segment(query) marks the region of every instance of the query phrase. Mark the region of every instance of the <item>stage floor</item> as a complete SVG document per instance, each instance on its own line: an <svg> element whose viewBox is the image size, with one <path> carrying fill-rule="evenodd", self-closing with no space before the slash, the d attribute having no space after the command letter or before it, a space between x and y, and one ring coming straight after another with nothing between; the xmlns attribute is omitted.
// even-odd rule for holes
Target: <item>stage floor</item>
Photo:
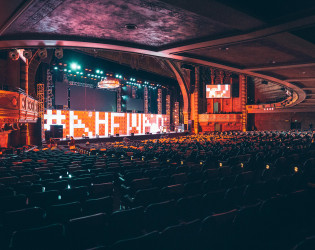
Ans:
<svg viewBox="0 0 315 250"><path fill-rule="evenodd" d="M89 143L100 142L108 142L123 141L124 138L127 138L131 140L141 140L154 139L158 139L165 136L170 137L174 137L183 136L187 134L189 132L168 132L170 133L166 133L146 134L140 134L132 136L123 135L117 136L111 136L109 137L101 136L97 138L96 137L88 138L83 138L78 137L74 138L77 144L82 143L91 142ZM70 139L66 139L64 138L59 140L58 141L58 145L67 145L70 141Z"/></svg>

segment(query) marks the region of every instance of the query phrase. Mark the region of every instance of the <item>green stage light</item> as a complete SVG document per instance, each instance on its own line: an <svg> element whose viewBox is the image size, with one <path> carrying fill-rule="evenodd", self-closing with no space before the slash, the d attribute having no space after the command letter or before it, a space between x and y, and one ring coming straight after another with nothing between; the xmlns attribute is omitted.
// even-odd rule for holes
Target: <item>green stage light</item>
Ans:
<svg viewBox="0 0 315 250"><path fill-rule="evenodd" d="M55 70L58 70L58 67L54 67Z"/></svg>
<svg viewBox="0 0 315 250"><path fill-rule="evenodd" d="M97 69L96 72L98 75L100 72L100 70Z"/></svg>
<svg viewBox="0 0 315 250"><path fill-rule="evenodd" d="M77 69L77 64L75 63L71 63L70 67L72 67L70 68L74 70Z"/></svg>

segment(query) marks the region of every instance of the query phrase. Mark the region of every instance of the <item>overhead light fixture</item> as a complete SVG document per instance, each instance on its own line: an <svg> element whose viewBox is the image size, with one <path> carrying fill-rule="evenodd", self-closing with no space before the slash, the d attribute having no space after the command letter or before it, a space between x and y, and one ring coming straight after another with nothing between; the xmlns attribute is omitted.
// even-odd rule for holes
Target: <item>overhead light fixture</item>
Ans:
<svg viewBox="0 0 315 250"><path fill-rule="evenodd" d="M125 28L128 30L135 30L139 27L135 24L134 24L128 23L130 24L125 24Z"/></svg>

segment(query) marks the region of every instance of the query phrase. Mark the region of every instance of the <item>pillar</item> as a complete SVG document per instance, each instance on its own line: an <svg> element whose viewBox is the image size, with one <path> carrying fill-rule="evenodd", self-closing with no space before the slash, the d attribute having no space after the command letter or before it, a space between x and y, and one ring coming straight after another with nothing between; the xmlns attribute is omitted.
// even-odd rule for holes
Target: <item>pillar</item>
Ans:
<svg viewBox="0 0 315 250"><path fill-rule="evenodd" d="M246 76L242 74L238 76L240 77L239 78L241 93L241 99L242 117L242 128L241 128L244 133L246 131L247 123L247 106L246 108L247 100L247 91Z"/></svg>
<svg viewBox="0 0 315 250"><path fill-rule="evenodd" d="M194 133L197 134L199 133L199 67L195 67L195 87L193 95L194 95L194 102L192 103L194 111Z"/></svg>

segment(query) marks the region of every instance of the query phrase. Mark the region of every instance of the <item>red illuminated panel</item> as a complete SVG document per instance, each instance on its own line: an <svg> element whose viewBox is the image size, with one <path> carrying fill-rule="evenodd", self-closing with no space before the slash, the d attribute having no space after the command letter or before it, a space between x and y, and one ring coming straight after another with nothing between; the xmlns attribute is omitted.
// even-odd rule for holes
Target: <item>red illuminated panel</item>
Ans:
<svg viewBox="0 0 315 250"><path fill-rule="evenodd" d="M46 110L44 116L44 122L45 120L44 129L46 130L50 130L50 125L58 124L59 125L63 125L63 133L64 137L67 135L74 136L75 138L80 137L84 134L85 136L94 137L97 135L102 136L106 136L118 134L123 135L131 135L131 133L138 134L144 134L147 132L153 133L162 132L163 128L169 123L169 115L147 114L123 113L105 112L83 111L61 110Z"/></svg>
<svg viewBox="0 0 315 250"><path fill-rule="evenodd" d="M206 98L230 98L230 85L226 84L224 85L206 85Z"/></svg>

